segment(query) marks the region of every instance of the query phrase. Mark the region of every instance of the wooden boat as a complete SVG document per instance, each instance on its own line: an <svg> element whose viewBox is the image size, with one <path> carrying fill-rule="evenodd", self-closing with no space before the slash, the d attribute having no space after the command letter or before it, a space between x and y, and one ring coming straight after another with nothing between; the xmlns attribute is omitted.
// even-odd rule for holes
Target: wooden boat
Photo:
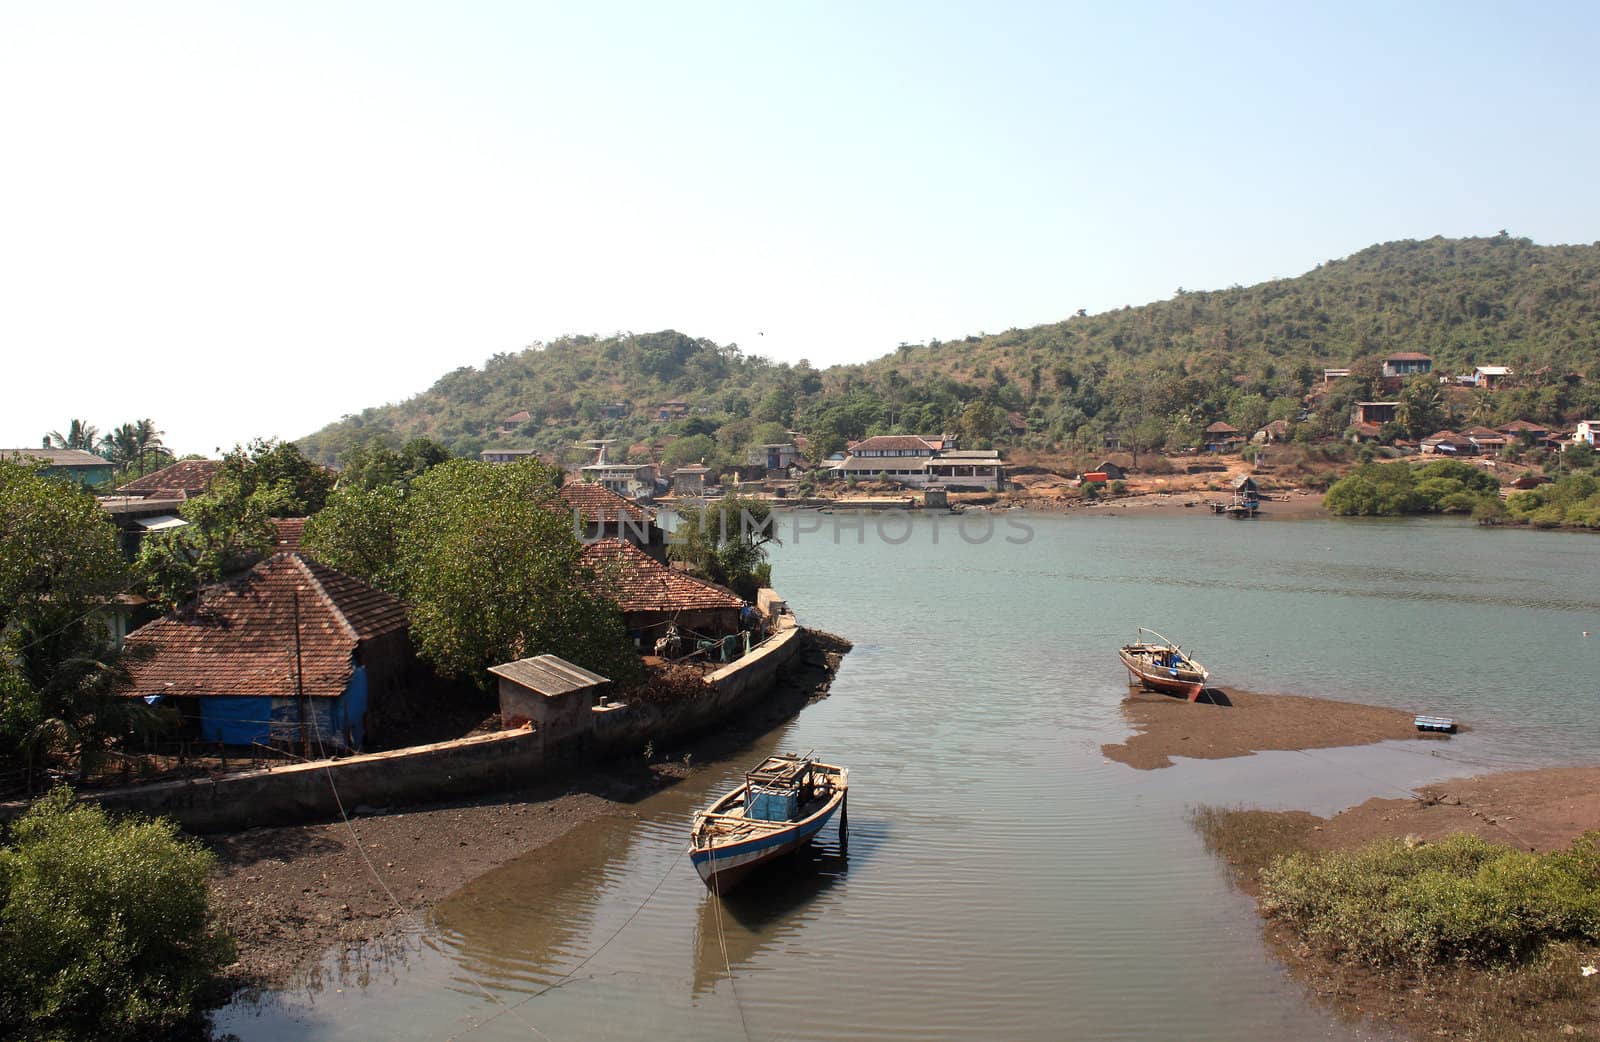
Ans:
<svg viewBox="0 0 1600 1042"><path fill-rule="evenodd" d="M1137 683L1150 690L1184 697L1191 702L1196 701L1205 688L1209 673L1202 665L1183 652L1180 646L1152 630L1140 627L1139 640L1120 649L1119 655L1130 675L1130 684ZM1145 640L1146 633L1155 640Z"/></svg>
<svg viewBox="0 0 1600 1042"><path fill-rule="evenodd" d="M697 814L691 831L690 860L712 893L725 893L756 868L780 858L806 844L839 811L841 840L846 834L847 769L817 762L808 756L782 755L769 757L745 775L745 784L721 797L710 808Z"/></svg>

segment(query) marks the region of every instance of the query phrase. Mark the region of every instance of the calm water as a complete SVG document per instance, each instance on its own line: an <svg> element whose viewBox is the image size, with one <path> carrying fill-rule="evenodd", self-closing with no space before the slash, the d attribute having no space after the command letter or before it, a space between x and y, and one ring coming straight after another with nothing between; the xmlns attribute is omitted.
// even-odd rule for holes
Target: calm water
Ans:
<svg viewBox="0 0 1600 1042"><path fill-rule="evenodd" d="M1197 1039L1374 1037L1311 1003L1263 949L1249 902L1236 894L1184 820L1194 803L1300 807L1323 813L1435 779L1498 768L1592 761L1600 731L1600 616L1593 599L1595 540L1442 522L1230 521L1211 518L997 516L987 542L981 518L925 518L833 531L833 518L810 514L774 556L775 579L803 621L856 640L829 697L733 760L706 764L690 780L474 882L397 940L332 955L302 989L224 1010L217 1027L245 1039ZM1114 653L1141 622L1182 640L1229 686L1324 695L1457 716L1476 729L1453 740L1194 762L1145 773L1103 760L1098 746L1127 734L1118 709L1126 684ZM766 751L811 749L852 769L851 841L845 857L832 834L762 892L712 902L683 855L690 816Z"/></svg>

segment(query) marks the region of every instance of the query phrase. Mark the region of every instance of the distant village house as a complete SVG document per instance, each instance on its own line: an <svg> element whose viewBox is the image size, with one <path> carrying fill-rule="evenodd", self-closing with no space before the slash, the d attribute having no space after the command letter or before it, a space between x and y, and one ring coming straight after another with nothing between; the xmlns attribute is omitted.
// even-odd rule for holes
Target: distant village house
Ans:
<svg viewBox="0 0 1600 1042"><path fill-rule="evenodd" d="M1425 374L1431 371L1433 362L1432 358L1425 354L1414 352L1398 352L1383 358L1381 373L1383 377L1393 379L1397 378L1402 379L1421 374Z"/></svg>
<svg viewBox="0 0 1600 1042"><path fill-rule="evenodd" d="M81 449L39 448L16 448L12 449L0 449L0 458L15 463L31 464L40 476L66 478L84 488L99 488L109 485L113 477L113 464L102 457Z"/></svg>

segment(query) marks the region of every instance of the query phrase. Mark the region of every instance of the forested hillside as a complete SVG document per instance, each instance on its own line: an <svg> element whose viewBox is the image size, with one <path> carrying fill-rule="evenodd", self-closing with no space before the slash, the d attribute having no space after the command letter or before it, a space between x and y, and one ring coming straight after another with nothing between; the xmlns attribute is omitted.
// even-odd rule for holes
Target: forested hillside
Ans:
<svg viewBox="0 0 1600 1042"><path fill-rule="evenodd" d="M1600 412L1600 389L1587 380L1600 346L1600 246L1541 246L1503 234L1492 238L1403 241L1374 246L1295 278L1217 291L1176 293L1172 299L1005 333L900 347L870 363L817 370L805 363L780 364L672 331L609 337L570 337L453 372L415 398L346 417L302 441L309 454L329 461L376 435L393 444L426 433L461 455L500 445L569 453L580 438L615 437L625 446L697 434L729 458L779 425L809 432L820 455L848 439L877 432L959 430L975 441L1012 438L1042 448L1090 447L1108 432L1149 445L1191 443L1206 423L1222 418L1247 431L1272 418L1297 419L1306 393L1318 388L1324 366L1354 366L1354 378L1334 385L1305 425L1308 435L1337 434L1347 419L1348 401L1372 393L1377 358L1394 351L1426 351L1442 373L1470 372L1475 365L1505 364L1518 371L1516 387L1473 401L1445 400L1443 420L1502 422L1519 417L1554 423ZM656 406L671 399L689 403L690 417L663 421ZM1027 434L1008 431L1012 411L1026 418ZM524 411L530 415L505 431L505 419ZM606 407L619 404L626 415L608 417Z"/></svg>

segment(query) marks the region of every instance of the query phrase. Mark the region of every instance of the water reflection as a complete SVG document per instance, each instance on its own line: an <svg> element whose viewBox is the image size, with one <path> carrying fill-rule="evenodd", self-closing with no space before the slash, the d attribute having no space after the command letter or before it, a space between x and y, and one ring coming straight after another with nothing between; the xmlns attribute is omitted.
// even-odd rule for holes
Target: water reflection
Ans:
<svg viewBox="0 0 1600 1042"><path fill-rule="evenodd" d="M852 854L845 853L838 843L827 844L816 840L788 857L752 872L740 885L719 900L708 891L700 905L694 944L695 955L692 994L697 998L714 991L717 983L739 973L763 953L782 946L788 939L801 933L810 920L823 912L818 899L843 883Z"/></svg>

